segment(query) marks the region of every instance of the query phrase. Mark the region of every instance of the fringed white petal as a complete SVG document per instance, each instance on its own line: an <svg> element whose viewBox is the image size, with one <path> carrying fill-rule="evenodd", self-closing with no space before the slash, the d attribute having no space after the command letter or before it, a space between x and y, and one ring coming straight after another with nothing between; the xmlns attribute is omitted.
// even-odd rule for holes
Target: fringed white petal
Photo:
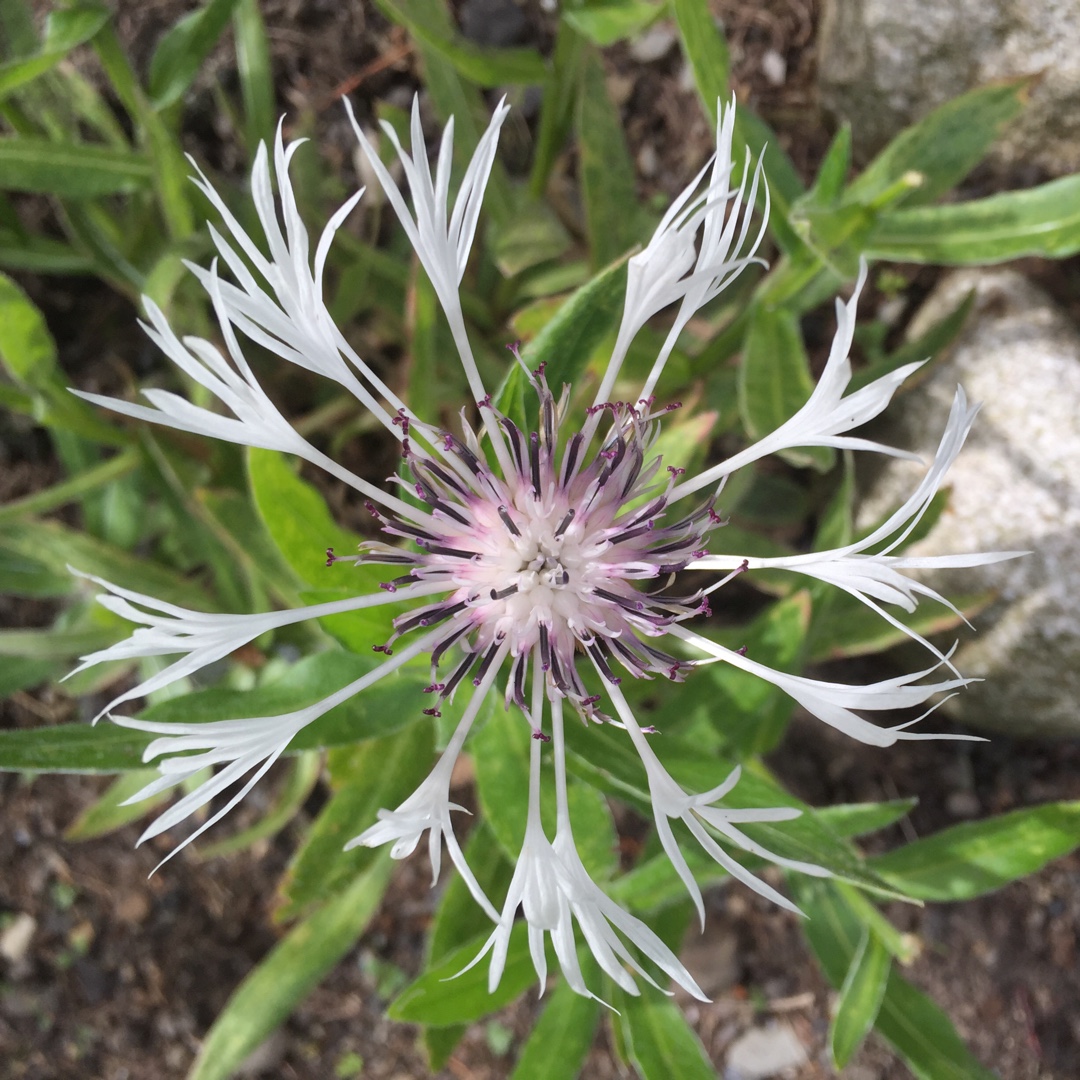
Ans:
<svg viewBox="0 0 1080 1080"><path fill-rule="evenodd" d="M645 322L673 302L681 304L674 323L640 396L650 397L678 337L695 312L719 295L749 264L765 264L756 255L768 222L768 198L756 236L747 244L752 215L761 179L761 161L754 169L748 152L740 185L734 192L730 186L735 109L734 99L726 108L718 100L717 149L713 158L671 204L645 249L629 259L625 304L615 346L594 403L608 401L630 344ZM707 172L710 178L703 190L700 186Z"/></svg>
<svg viewBox="0 0 1080 1080"><path fill-rule="evenodd" d="M887 407L899 385L924 362L908 364L845 396L852 374L849 354L856 321L856 305L867 276L866 261L861 259L859 275L851 299L846 303L836 300L837 328L826 366L809 399L790 419L746 449L678 485L672 498L680 498L722 482L725 477L752 462L777 452L798 447L823 446L874 451L898 457L918 459L917 455L868 440L846 435L876 417Z"/></svg>
<svg viewBox="0 0 1080 1080"><path fill-rule="evenodd" d="M197 611L172 605L69 567L71 572L104 588L106 593L97 597L98 603L119 616L140 625L129 637L113 645L80 658L80 663L68 677L99 663L182 653L181 658L116 697L97 714L93 723L124 702L143 698L218 661L268 631L300 622L436 594L447 591L447 586L440 583L419 584L390 593L381 592L289 610L252 614L231 614Z"/></svg>
<svg viewBox="0 0 1080 1080"><path fill-rule="evenodd" d="M710 805L728 793L738 782L740 771L737 767L718 788L696 795L688 794L669 774L657 757L618 686L608 684L608 693L622 723L629 735L646 771L655 824L662 846L687 889L695 905L702 928L705 921L704 905L700 889L682 854L670 825L673 820L682 820L703 849L731 875L756 892L785 909L799 912L794 904L731 857L702 826L704 822L744 850L782 866L815 876L830 876L828 871L814 864L782 857L757 844L735 827L733 823L786 820L799 816L800 811L792 807L728 809Z"/></svg>

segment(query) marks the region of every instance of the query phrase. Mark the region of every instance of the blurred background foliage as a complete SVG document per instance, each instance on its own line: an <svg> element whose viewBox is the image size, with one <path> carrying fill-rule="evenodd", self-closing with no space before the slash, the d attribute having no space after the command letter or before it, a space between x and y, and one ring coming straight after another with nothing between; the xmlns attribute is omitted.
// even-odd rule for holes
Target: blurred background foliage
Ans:
<svg viewBox="0 0 1080 1080"><path fill-rule="evenodd" d="M372 587L380 574L361 569L345 588L324 569L324 548L351 549L374 524L342 491L276 456L117 420L68 393L68 385L129 396L150 383L206 397L114 317L95 319L78 307L60 333L78 341L79 371L62 369L53 332L23 285L58 293L83 279L111 289L125 321L145 293L184 331L215 337L206 298L183 264L211 258L206 202L189 180L188 146L240 222L255 226L244 165L279 122L270 46L258 0L210 0L167 28L140 71L118 37L110 9L91 2L53 6L42 22L23 0L0 0L0 395L6 431L45 431L56 463L50 482L0 506L0 592L50 604L51 626L0 630L0 691L11 695L63 677L78 656L120 640L130 628L93 602L95 589L68 567L192 608L241 612L327 600ZM470 331L488 386L503 384L509 340L587 392L614 340L629 253L646 240L669 199L661 190L643 201L618 105L611 97L604 50L671 19L709 125L730 93L728 45L703 0L579 0L545 16L546 49L482 46L464 36L444 0L375 0L419 62L425 118L456 121L456 164L466 163L498 93L523 107L507 129L463 294ZM980 265L1028 256L1058 258L1080 251L1080 176L974 199L953 195L1024 106L1025 80L978 88L934 111L856 172L847 128L838 130L809 183L751 109L738 112L735 161L764 158L771 194L769 271L750 270L686 328L665 374L664 397L689 405L667 422L659 449L668 463L690 467L781 424L807 399L822 359L821 340L806 340L807 317L852 282L865 255L879 295L904 284L903 264ZM988 1078L939 1008L903 976L916 948L879 910L883 897L963 901L1029 873L1080 844L1080 805L1054 802L957 827L867 860L854 839L900 819L908 801L808 809L798 821L746 830L779 853L828 865L834 880L790 879L811 947L839 994L829 1044L840 1067L875 1027L920 1078ZM273 805L255 823L201 845L202 858L230 853L282 830L319 787L325 796L279 887L278 919L291 929L240 986L208 1034L191 1078L226 1078L365 932L391 876L386 854L340 847L426 775L454 712L436 726L416 705L423 672L409 669L303 731L273 783ZM360 211L338 235L327 272L330 308L347 334L422 416L449 423L467 392L430 285L371 187ZM368 669L394 610L381 608L278 631L145 703L141 717L209 720L282 711L311 703ZM747 770L730 805L799 805L760 761L783 740L794 704L775 688L715 664L659 697L647 683L627 689L665 730L665 762L681 783L708 789L737 762ZM570 731L575 826L586 865L616 899L677 944L690 915L676 877L652 838L620 864L613 804L648 811L637 760L608 730ZM844 595L777 574L733 587L714 633L781 670L882 652L904 636ZM739 475L724 492L723 548L760 556L846 542L852 535L852 464L830 449L804 449ZM392 1018L422 1024L433 1070L446 1062L465 1026L504 1006L535 981L521 934L515 936L501 987L489 997L482 967L448 983L488 934L483 918L455 878L444 889L426 948L426 971L389 1006ZM119 804L146 781L141 733L80 721L0 732L0 769L119 773L119 779L71 827L72 838L98 837L153 809ZM493 895L505 888L522 837L527 753L495 704L471 746L481 820L468 835L468 857ZM372 480L396 468L374 422L332 387L263 366L268 387L303 434ZM678 1007L654 994L633 1001L606 987L619 1012L606 1017L617 1054L645 1078L714 1076L714 1069ZM596 1005L557 987L512 1071L516 1080L576 1075L602 1018ZM945 349L968 318L970 297L917 341L893 346L883 323L863 324L857 384ZM352 162L312 144L295 158L294 181L309 228L317 230L352 188ZM124 681L150 674L145 662L95 667L63 684L88 718ZM648 373L664 327L641 332L622 375L628 386ZM904 619L925 635L954 629L958 617L930 607ZM364 125L381 118L404 131L404 108L360 95ZM322 122L310 102L282 120L290 137L317 133ZM226 160L203 156L191 132L209 124L231 151ZM209 58L225 47L236 78L197 83ZM524 408L513 374L500 390L507 409ZM717 866L691 862L704 885L722 881ZM970 615L988 598L953 598ZM941 497L913 541L945 506Z"/></svg>

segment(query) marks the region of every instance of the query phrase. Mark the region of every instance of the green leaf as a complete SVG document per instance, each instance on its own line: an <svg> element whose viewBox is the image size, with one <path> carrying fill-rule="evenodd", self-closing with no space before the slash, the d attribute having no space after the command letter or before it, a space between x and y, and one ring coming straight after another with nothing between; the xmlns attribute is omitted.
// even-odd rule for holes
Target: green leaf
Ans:
<svg viewBox="0 0 1080 1080"><path fill-rule="evenodd" d="M35 54L0 64L0 98L52 68L72 49L92 38L109 18L109 10L101 5L91 4L76 4L71 7L49 12L45 22L45 36L40 48Z"/></svg>
<svg viewBox="0 0 1080 1080"><path fill-rule="evenodd" d="M482 961L467 971L462 971L480 952L489 936L486 931L450 952L405 990L386 1010L392 1020L420 1023L438 1027L470 1023L507 1005L536 980L527 944L527 923L518 921L511 931L505 967L499 986L489 995L487 962Z"/></svg>
<svg viewBox="0 0 1080 1080"><path fill-rule="evenodd" d="M243 691L210 688L156 704L138 713L139 718L163 722L206 722L285 713L311 705L372 669L375 660L334 650L302 659L274 682ZM141 767L141 752L151 739L146 733L117 727L104 721L95 726L77 723L32 729L0 732L0 769L21 771L116 772ZM420 690L427 680L419 674L391 676L324 714L297 734L287 752L291 754L311 749L347 745L391 733L419 720ZM80 644L63 640L63 655L104 645L99 639Z"/></svg>
<svg viewBox="0 0 1080 1080"><path fill-rule="evenodd" d="M881 830L905 817L917 804L917 799L909 798L877 803L838 804L819 808L815 812L819 820L839 836L847 838L857 837Z"/></svg>
<svg viewBox="0 0 1080 1080"><path fill-rule="evenodd" d="M50 567L63 578L64 568L68 566L82 573L91 574L168 602L203 611L215 611L217 606L199 584L156 563L137 557L120 548L50 520L38 522L10 522L0 526L0 552ZM99 586L83 582L70 574L66 585L50 595L65 595L80 589L96 593Z"/></svg>
<svg viewBox="0 0 1080 1080"><path fill-rule="evenodd" d="M429 771L434 755L433 725L425 718L425 723L416 723L395 734L330 751L330 770L334 792L313 823L304 844L291 863L280 888L285 904L275 915L280 919L292 918L315 903L339 891L376 859L376 852L364 846L345 851L343 845L376 821L379 809L394 809L410 795Z"/></svg>
<svg viewBox="0 0 1080 1080"><path fill-rule="evenodd" d="M646 992L639 996L631 996L616 988L614 1003L617 1013L616 1017L629 1061L644 1080L715 1080L716 1073L700 1041L691 1028L681 1009L666 997Z"/></svg>
<svg viewBox="0 0 1080 1080"><path fill-rule="evenodd" d="M851 125L844 123L832 140L820 167L813 187L807 194L806 199L816 205L823 206L831 205L839 199L843 192L848 172L851 165Z"/></svg>
<svg viewBox="0 0 1080 1080"><path fill-rule="evenodd" d="M56 374L56 347L42 314L18 285L5 275L0 274L0 360L18 383L37 388L47 385Z"/></svg>
<svg viewBox="0 0 1080 1080"><path fill-rule="evenodd" d="M48 237L33 235L20 235L11 230L0 228L0 269L46 274L82 275L93 273L95 264L91 258L65 242Z"/></svg>
<svg viewBox="0 0 1080 1080"><path fill-rule="evenodd" d="M18 691L32 687L53 679L59 673L57 662L50 658L8 657L0 665L0 699L6 698Z"/></svg>
<svg viewBox="0 0 1080 1080"><path fill-rule="evenodd" d="M802 811L801 816L774 824L762 822L741 826L756 842L785 857L815 863L831 871L836 877L890 898L904 899L904 895L871 870L853 846L832 832L809 806L800 802L765 773L762 766L744 766L742 777L732 792L716 805L733 808L796 807ZM567 764L572 773L604 792L627 802L651 819L651 802L639 757L625 741L606 729L567 725ZM662 761L675 780L689 792L707 791L726 778L735 762L713 753L705 755L680 745L665 743L657 748ZM688 844L684 846L689 862L695 846ZM742 859L742 854L736 849L731 853ZM648 887L661 884L653 880Z"/></svg>
<svg viewBox="0 0 1080 1080"><path fill-rule="evenodd" d="M69 503L78 501L88 494L131 474L139 465L139 457L136 451L130 450L114 456L98 465L82 470L66 480L20 499L4 504L0 509L0 526L19 517L50 512ZM4 335L0 330L0 339Z"/></svg>
<svg viewBox="0 0 1080 1080"><path fill-rule="evenodd" d="M891 1042L919 1080L995 1080L995 1075L981 1066L969 1052L947 1016L928 998L908 983L894 967L890 973L875 1025L878 1031ZM842 985L863 932L863 925L831 883L792 875L789 883L796 900L809 918L801 925L830 982L837 987Z"/></svg>
<svg viewBox="0 0 1080 1080"><path fill-rule="evenodd" d="M710 666L706 673L696 671L695 678L706 697L713 729L741 756L768 752L782 739L795 704L783 691L752 674L722 663ZM808 592L801 591L774 604L738 633L738 641L732 638L729 644L735 648L746 647L752 657L777 671L794 672L800 670L811 610Z"/></svg>
<svg viewBox="0 0 1080 1080"><path fill-rule="evenodd" d="M587 54L586 42L565 20L559 19L551 56L551 68L543 90L528 191L533 199L543 199L552 170L568 139L577 110L576 103L581 84L581 70Z"/></svg>
<svg viewBox="0 0 1080 1080"><path fill-rule="evenodd" d="M441 960L460 943L487 932L490 927L489 918L472 896L460 874L454 873L445 888L427 939L428 950L427 965ZM487 822L482 817L470 831L465 848L465 857L481 888L490 899L504 896L512 878L513 866L504 856L498 841ZM444 1027L424 1029L424 1037L432 1072L442 1069L465 1032L465 1025L453 1025Z"/></svg>
<svg viewBox="0 0 1080 1080"><path fill-rule="evenodd" d="M472 736L471 745L476 772L478 792L485 816L508 858L515 862L523 843L528 810L530 739L526 722L516 710L511 712L496 704L482 728ZM578 852L586 869L594 879L603 880L614 871L616 838L610 815L602 797L592 788L574 784L567 793ZM542 816L549 835L553 834L555 819L555 791L550 784L541 788Z"/></svg>
<svg viewBox="0 0 1080 1080"><path fill-rule="evenodd" d="M334 650L303 658L274 682L243 691L212 688L153 705L139 714L140 718L161 722L206 722L248 717L277 715L305 708L370 672L376 664L375 658ZM290 745L290 752L349 744L390 734L420 719L420 691L426 680L418 673L411 675L391 675L331 710L301 730ZM410 716L409 703L416 705Z"/></svg>
<svg viewBox="0 0 1080 1080"><path fill-rule="evenodd" d="M871 608L847 595L832 594L827 605L816 612L807 660L814 662L876 654L911 640L905 632L887 622ZM966 618L971 619L989 606L995 598L993 593L949 596L949 600L963 615L956 615L951 609L926 600L912 613L895 610L891 612L901 624L926 637L953 629Z"/></svg>
<svg viewBox="0 0 1080 1080"><path fill-rule="evenodd" d="M923 900L956 901L983 895L1036 871L1080 846L1080 801L1048 803L981 821L954 826L869 861L874 870L907 895Z"/></svg>
<svg viewBox="0 0 1080 1080"><path fill-rule="evenodd" d="M546 65L537 50L522 48L480 48L442 23L431 20L425 7L412 0L376 0L378 6L390 19L403 25L417 39L435 51L455 68L460 75L479 87L496 88L504 84L538 84L545 81L547 73Z"/></svg>
<svg viewBox="0 0 1080 1080"><path fill-rule="evenodd" d="M608 97L603 67L597 54L593 52L586 56L581 72L581 88L578 98L577 124L579 176L583 192L592 263L596 267L607 266L645 238L649 230L643 218L637 194L636 175L625 141L623 126L618 111Z"/></svg>
<svg viewBox="0 0 1080 1080"><path fill-rule="evenodd" d="M900 346L885 358L854 373L847 393L852 393L873 381L909 363L924 361L938 356L956 340L965 325L974 305L976 291L972 288L955 308L916 339Z"/></svg>
<svg viewBox="0 0 1080 1080"><path fill-rule="evenodd" d="M745 107L737 112L732 150L735 167L732 182L737 184L741 180L745 151L750 148L755 157L764 156L771 206L770 226L780 246L786 251L798 250L802 245L788 223L791 205L804 194L804 187L792 163L767 125ZM727 103L730 97L730 62L727 44L711 13L709 5L699 0L672 0L684 54L688 61L707 116L715 127L718 102ZM763 184L759 194L759 207L764 205L765 189Z"/></svg>
<svg viewBox="0 0 1080 1080"><path fill-rule="evenodd" d="M65 839L71 841L82 841L96 838L114 831L146 815L156 806L172 797L172 791L160 792L155 796L130 805L123 805L125 801L159 776L157 769L136 769L117 778L97 800L79 814L76 819L64 832Z"/></svg>
<svg viewBox="0 0 1080 1080"><path fill-rule="evenodd" d="M257 842L274 836L289 824L301 809L318 781L322 766L322 756L318 751L310 750L292 756L288 763L288 776L273 804L252 825L222 840L201 846L199 852L202 859L210 859L232 854L247 849Z"/></svg>
<svg viewBox="0 0 1080 1080"><path fill-rule="evenodd" d="M889 952L868 930L864 931L842 986L830 1031L830 1049L837 1068L843 1068L861 1045L876 1019L886 988L892 962Z"/></svg>
<svg viewBox="0 0 1080 1080"><path fill-rule="evenodd" d="M142 753L149 741L147 734L117 727L105 721L95 727L79 723L28 729L0 730L0 770L23 772L109 773L139 769L143 766Z"/></svg>
<svg viewBox="0 0 1080 1080"><path fill-rule="evenodd" d="M558 258L570 248L572 242L569 234L548 202L530 201L523 205L518 216L500 230L494 246L493 257L504 276L511 277L524 271Z"/></svg>
<svg viewBox="0 0 1080 1080"><path fill-rule="evenodd" d="M155 109L163 109L179 100L188 89L206 58L215 46L227 26L237 4L237 0L209 0L203 7L180 18L161 39L151 59L149 69L149 92Z"/></svg>
<svg viewBox="0 0 1080 1080"><path fill-rule="evenodd" d="M132 192L148 187L153 179L151 164L146 155L87 143L64 143L28 136L7 136L0 139L0 188L77 199L85 199L103 195Z"/></svg>
<svg viewBox="0 0 1080 1080"><path fill-rule="evenodd" d="M795 315L783 308L769 309L760 306L755 308L745 343L739 375L739 400L741 414L748 433L754 438L761 438L792 417L811 395L813 383L798 321ZM802 447L784 451L782 455L795 464L827 471L836 456L830 447Z"/></svg>
<svg viewBox="0 0 1080 1080"><path fill-rule="evenodd" d="M898 135L862 172L851 184L846 194L846 200L869 203L911 171L922 175L922 182L905 200L908 207L932 202L958 184L981 162L1001 133L1022 110L1031 82L1029 77L976 88L944 104Z"/></svg>
<svg viewBox="0 0 1080 1080"><path fill-rule="evenodd" d="M663 10L663 4L652 3L647 0L613 0L613 2L590 3L584 6L563 8L562 19L595 45L605 47L638 34L659 16Z"/></svg>
<svg viewBox="0 0 1080 1080"><path fill-rule="evenodd" d="M333 519L320 493L297 475L286 457L274 451L251 448L247 453L248 478L255 505L271 537L288 563L301 580L318 587L332 587L337 583L328 574L325 551L329 546L340 552L355 553L360 538L337 524ZM350 577L349 586L355 584L355 577ZM367 591L359 586L355 592Z"/></svg>
<svg viewBox="0 0 1080 1080"><path fill-rule="evenodd" d="M1030 255L1061 259L1080 251L1080 175L1072 175L1036 187L957 204L897 210L879 217L866 242L866 258L906 262L954 265L992 264Z"/></svg>
<svg viewBox="0 0 1080 1080"><path fill-rule="evenodd" d="M599 1017L599 1004L595 1000L583 997L571 989L564 980L554 991L524 1045L510 1080L573 1080L579 1075L592 1044Z"/></svg>
<svg viewBox="0 0 1080 1080"><path fill-rule="evenodd" d="M394 864L386 852L342 894L292 930L242 982L203 1039L200 1051L187 1080L227 1080L244 1060L295 1008L354 944L374 914L382 898Z"/></svg>
<svg viewBox="0 0 1080 1080"><path fill-rule="evenodd" d="M564 301L554 316L525 348L524 358L531 369L544 363L546 378L556 395L564 383L575 384L595 353L615 327L622 311L626 282L625 259L604 269Z"/></svg>
<svg viewBox="0 0 1080 1080"><path fill-rule="evenodd" d="M236 45L237 66L245 115L245 137L250 157L254 157L254 149L260 141L270 139L273 134L275 100L269 42L264 21L257 0L239 0L233 15L234 34Z"/></svg>

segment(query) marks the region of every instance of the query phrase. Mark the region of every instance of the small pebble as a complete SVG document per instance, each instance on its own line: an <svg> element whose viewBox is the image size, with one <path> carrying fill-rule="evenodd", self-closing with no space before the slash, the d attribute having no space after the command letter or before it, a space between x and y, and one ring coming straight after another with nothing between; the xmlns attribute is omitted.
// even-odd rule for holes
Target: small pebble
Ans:
<svg viewBox="0 0 1080 1080"><path fill-rule="evenodd" d="M18 914L7 928L0 935L0 956L13 965L19 964L26 956L37 925L36 920L30 915L24 912Z"/></svg>
<svg viewBox="0 0 1080 1080"><path fill-rule="evenodd" d="M762 55L761 66L762 72L769 83L779 88L786 82L787 70L786 60L776 49L769 49Z"/></svg>

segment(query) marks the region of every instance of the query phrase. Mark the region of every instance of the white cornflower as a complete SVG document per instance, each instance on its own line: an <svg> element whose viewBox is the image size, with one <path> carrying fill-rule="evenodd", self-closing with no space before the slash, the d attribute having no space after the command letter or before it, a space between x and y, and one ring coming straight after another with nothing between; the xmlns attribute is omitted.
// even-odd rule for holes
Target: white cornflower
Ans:
<svg viewBox="0 0 1080 1080"><path fill-rule="evenodd" d="M731 809L721 803L738 781L738 769L705 794L688 793L666 772L620 687L621 677L682 679L698 663L728 663L771 682L829 725L877 746L928 735L870 724L859 712L917 706L966 682L956 674L935 677L944 655L928 670L862 687L780 673L683 625L709 613L708 597L723 581L685 592L676 575L685 570L783 569L833 583L892 619L881 603L912 609L919 595L941 599L904 572L947 561L891 555L923 513L975 417L960 392L936 459L910 500L869 537L833 551L760 561L708 554L710 532L723 524L714 503L729 473L773 451L815 445L899 453L849 433L882 411L911 366L847 395L856 297L838 307L838 331L822 379L802 410L758 443L691 479L651 452L665 408L654 408L653 393L680 330L755 258L766 222L751 235L751 216L762 174L748 159L740 187L731 188L734 105L719 110L716 158L675 201L648 245L629 262L625 308L615 348L583 425L572 426L570 387L549 387L542 368L528 373L539 419L536 431L523 430L494 405L473 358L458 294L507 107L500 103L450 206L451 124L446 127L432 176L414 104L411 153L386 129L409 181L413 211L355 122L362 148L435 288L476 401L476 418L449 432L417 419L348 344L323 305L322 278L330 242L361 191L332 216L312 256L287 172L298 143L259 151L252 174L252 193L268 258L201 175L196 181L221 215L228 237L212 232L219 258L235 281L220 280L217 268L191 268L210 295L227 355L206 339L178 338L149 299L147 332L174 362L218 399L231 416L160 390L145 391L149 406L82 395L126 415L245 445L284 450L322 468L363 494L386 539L327 559L339 574L356 562L396 567L378 593L282 612L232 616L191 611L103 581L105 607L139 625L127 640L83 658L83 664L175 654L180 658L115 699L105 711L195 673L263 633L302 620L391 603L412 603L388 641L372 643L384 662L319 703L284 715L202 723L158 723L114 716L115 722L158 736L145 751L161 772L135 799L193 780L207 765L220 768L158 818L145 837L173 827L235 784L240 789L183 843L189 842L244 797L303 726L420 656L430 661L429 714L469 681L472 695L442 758L416 792L351 842L369 846L391 843L393 857L405 857L427 832L433 874L438 876L442 844L495 927L481 957L491 953L489 982L498 984L516 911L523 908L537 975L545 980L544 936L550 934L562 972L576 991L588 994L575 953L575 923L602 970L628 993L638 992L631 971L653 982L644 962L701 998L689 973L646 925L617 906L589 876L576 852L566 787L563 714L568 704L582 721L620 726L642 760L660 840L702 914L701 895L670 827L678 818L712 857L751 888L789 907L780 894L744 869L720 844L814 875L822 869L774 856L737 826L794 817L792 808ZM464 859L451 822L450 773L485 700L498 684L506 706L522 714L532 735L528 821L513 881L500 911L485 895ZM362 402L396 440L419 502L409 501L344 469L296 432L264 393L242 353L238 334L284 360L332 379ZM675 323L643 387L628 401L609 401L631 341L649 318L676 304ZM551 741L558 815L551 841L540 819L541 743ZM949 557L947 565L977 565L1006 554Z"/></svg>

